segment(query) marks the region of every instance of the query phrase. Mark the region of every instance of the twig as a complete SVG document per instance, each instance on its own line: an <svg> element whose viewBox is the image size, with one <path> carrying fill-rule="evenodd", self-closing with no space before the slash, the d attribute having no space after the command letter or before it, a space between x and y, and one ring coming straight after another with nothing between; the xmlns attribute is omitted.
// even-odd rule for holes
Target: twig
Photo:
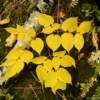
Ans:
<svg viewBox="0 0 100 100"><path fill-rule="evenodd" d="M34 90L34 89L31 84L30 87L32 89L37 100L39 100L39 98L35 91Z"/></svg>

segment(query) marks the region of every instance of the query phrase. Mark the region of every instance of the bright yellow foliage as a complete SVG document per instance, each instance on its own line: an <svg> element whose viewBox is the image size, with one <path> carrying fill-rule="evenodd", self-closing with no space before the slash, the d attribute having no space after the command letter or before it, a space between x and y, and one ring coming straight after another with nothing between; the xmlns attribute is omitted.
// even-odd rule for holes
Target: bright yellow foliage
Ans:
<svg viewBox="0 0 100 100"><path fill-rule="evenodd" d="M64 67L69 67L74 66L75 68L75 62L74 58L70 57L72 56L66 55L62 57L61 61L61 65Z"/></svg>
<svg viewBox="0 0 100 100"><path fill-rule="evenodd" d="M47 58L46 56L41 56L33 58L31 62L35 64L41 64L45 62Z"/></svg>
<svg viewBox="0 0 100 100"><path fill-rule="evenodd" d="M46 71L51 71L53 69L53 65L51 60L49 59L48 59L43 63L43 67L44 66Z"/></svg>
<svg viewBox="0 0 100 100"><path fill-rule="evenodd" d="M23 49L22 47L16 47L18 48L13 48L8 54L6 57L6 59L16 60L17 59L22 55Z"/></svg>
<svg viewBox="0 0 100 100"><path fill-rule="evenodd" d="M60 67L61 61L62 60L58 57L53 57L52 61L52 65L56 70Z"/></svg>
<svg viewBox="0 0 100 100"><path fill-rule="evenodd" d="M80 51L83 47L84 45L84 38L82 34L76 34L74 38L74 44L76 49L80 52Z"/></svg>
<svg viewBox="0 0 100 100"><path fill-rule="evenodd" d="M16 28L8 27L10 28L6 28L6 31L12 34L16 34L14 35L18 34L18 30L17 32Z"/></svg>
<svg viewBox="0 0 100 100"><path fill-rule="evenodd" d="M60 24L56 23L52 24L51 26L45 27L43 28L42 32L45 34L50 34L59 29L60 29Z"/></svg>
<svg viewBox="0 0 100 100"><path fill-rule="evenodd" d="M25 50L24 50L20 58L21 60L22 61L27 63L27 64L32 60L33 56L32 52Z"/></svg>
<svg viewBox="0 0 100 100"><path fill-rule="evenodd" d="M57 81L57 72L56 72L52 70L48 72L47 77L45 81L45 87L54 87L56 85Z"/></svg>
<svg viewBox="0 0 100 100"><path fill-rule="evenodd" d="M53 52L57 50L60 46L60 37L61 36L52 34L48 36L47 35L46 42L48 46Z"/></svg>
<svg viewBox="0 0 100 100"><path fill-rule="evenodd" d="M60 29L60 24L56 23L52 24L53 31Z"/></svg>
<svg viewBox="0 0 100 100"><path fill-rule="evenodd" d="M60 68L61 64L61 59L63 58L55 57L52 59L47 59L42 65L38 65L36 69L36 73L39 79L42 84L44 83L45 87L50 87L52 89L53 93L56 93L56 90L61 89L62 90L66 89L66 83L72 84L71 83L72 79L71 76L67 70L63 68ZM71 66L72 65L76 62L70 62L72 60L74 59L72 58L68 55L69 59L68 58L69 61ZM71 60L69 60L70 58Z"/></svg>
<svg viewBox="0 0 100 100"><path fill-rule="evenodd" d="M6 59L1 65L1 66L6 67L7 67L7 71L4 72L4 76L6 81L17 74L21 71L22 71L22 70L24 67L24 63L28 63L27 64L32 60L33 56L32 52L29 51L22 48L23 47L17 47L19 48L15 48L10 51L6 57Z"/></svg>
<svg viewBox="0 0 100 100"><path fill-rule="evenodd" d="M63 51L54 52L53 55L55 57L60 57L60 58L64 56L66 52L65 50Z"/></svg>
<svg viewBox="0 0 100 100"><path fill-rule="evenodd" d="M68 72L67 67L76 67L75 59L66 53L67 50L68 54L73 48L74 47L80 52L84 45L84 36L83 38L84 33L89 32L91 29L92 24L91 21L83 21L78 27L78 18L76 17L72 17L65 19L65 20L62 24L56 23L54 21L53 17L42 13L37 13L37 17L39 24L43 26L42 31L38 33L42 33L46 36L44 41L43 42L42 38L43 37L39 38L41 36L40 34L38 38L38 35L33 28L26 28L23 26L17 25L16 29L12 27L6 28L6 32L7 30L10 34L10 37L8 37L7 42L6 40L8 46L11 47L16 40L19 40L23 42L33 49L33 52L26 49L25 46L19 47L17 46L12 49L5 58L5 60L0 66L2 69L6 67L6 69L3 73L3 74L5 81L6 81L22 71L24 67L24 63L29 64L31 61L33 64L37 64L36 70L36 74L41 84L47 87L51 88L52 92L55 93L56 93L57 90L62 89L60 90L65 90L67 86L67 84L72 84L72 78L70 73ZM45 55L40 55L43 50L43 49L48 51L42 53ZM34 54L34 51L38 53L39 55L38 57L37 54ZM46 49L43 48L47 45ZM50 49L53 51L52 52L48 50ZM35 57L33 59L33 53ZM59 48L60 50L60 51L58 50Z"/></svg>
<svg viewBox="0 0 100 100"><path fill-rule="evenodd" d="M74 45L74 37L72 33L63 33L61 37L61 42L62 46L67 50L68 54L69 52L73 47Z"/></svg>
<svg viewBox="0 0 100 100"><path fill-rule="evenodd" d="M83 34L90 31L90 30L92 26L92 22L90 21L83 21L79 26L77 29L77 32Z"/></svg>
<svg viewBox="0 0 100 100"><path fill-rule="evenodd" d="M44 43L42 39L41 38L37 38L31 41L31 46L33 50L35 50L40 56L40 54L42 51L44 47Z"/></svg>
<svg viewBox="0 0 100 100"><path fill-rule="evenodd" d="M5 67L6 65L6 67L14 65L14 63L17 61L15 60L9 59L7 60L0 65L0 67Z"/></svg>
<svg viewBox="0 0 100 100"><path fill-rule="evenodd" d="M67 19L62 23L62 30L70 32L72 32L76 31L78 24L78 18L76 17L71 17Z"/></svg>
<svg viewBox="0 0 100 100"><path fill-rule="evenodd" d="M68 71L63 68L59 68L57 72L58 80L59 80L64 83L70 83L71 84L72 83L72 79L70 73Z"/></svg>
<svg viewBox="0 0 100 100"><path fill-rule="evenodd" d="M50 16L45 14L39 13L37 14L38 20L40 25L42 25L46 27L54 23L54 21L53 17Z"/></svg>
<svg viewBox="0 0 100 100"><path fill-rule="evenodd" d="M18 61L13 64L13 65L8 67L6 72L4 73L4 77L6 81L17 74L21 71L22 71L22 70L24 67L24 63L20 60L18 60Z"/></svg>
<svg viewBox="0 0 100 100"><path fill-rule="evenodd" d="M36 36L36 33L34 29L32 28L26 28L22 26L18 25L17 26L16 28L11 28L13 27L6 28L6 32L7 31L11 34L15 35L18 41L20 39L27 43L29 43L32 39L32 38Z"/></svg>
<svg viewBox="0 0 100 100"><path fill-rule="evenodd" d="M67 84L62 82L58 80L57 79L57 84L53 87L51 88L53 93L55 94L57 90L61 89L59 90L65 90L67 86Z"/></svg>
<svg viewBox="0 0 100 100"><path fill-rule="evenodd" d="M52 27L50 26L46 27L44 27L42 31L43 33L48 34L52 33L54 31Z"/></svg>
<svg viewBox="0 0 100 100"><path fill-rule="evenodd" d="M38 65L36 69L36 73L38 77L38 79L39 79L42 84L45 79L46 79L47 73L44 67L45 66L39 65Z"/></svg>

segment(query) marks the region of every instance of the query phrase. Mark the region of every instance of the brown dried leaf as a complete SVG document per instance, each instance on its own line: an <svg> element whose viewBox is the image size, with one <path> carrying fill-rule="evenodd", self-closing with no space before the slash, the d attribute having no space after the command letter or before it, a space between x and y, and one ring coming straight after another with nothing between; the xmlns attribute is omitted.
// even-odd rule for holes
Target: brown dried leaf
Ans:
<svg viewBox="0 0 100 100"><path fill-rule="evenodd" d="M92 42L93 46L97 49L95 50L98 50L98 37L96 32L92 32Z"/></svg>
<svg viewBox="0 0 100 100"><path fill-rule="evenodd" d="M80 53L78 56L78 60L81 60L84 56L85 54L84 53Z"/></svg>
<svg viewBox="0 0 100 100"><path fill-rule="evenodd" d="M63 9L62 9L58 12L57 16L60 18L64 18L65 17L65 13Z"/></svg>

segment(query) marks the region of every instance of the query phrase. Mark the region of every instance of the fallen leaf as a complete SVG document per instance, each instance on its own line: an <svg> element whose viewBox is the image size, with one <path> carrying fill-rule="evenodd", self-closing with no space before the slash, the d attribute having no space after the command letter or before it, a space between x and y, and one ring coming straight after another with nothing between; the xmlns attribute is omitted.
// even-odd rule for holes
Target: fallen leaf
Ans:
<svg viewBox="0 0 100 100"><path fill-rule="evenodd" d="M93 46L97 49L95 50L98 50L98 37L96 32L92 32L92 42Z"/></svg>

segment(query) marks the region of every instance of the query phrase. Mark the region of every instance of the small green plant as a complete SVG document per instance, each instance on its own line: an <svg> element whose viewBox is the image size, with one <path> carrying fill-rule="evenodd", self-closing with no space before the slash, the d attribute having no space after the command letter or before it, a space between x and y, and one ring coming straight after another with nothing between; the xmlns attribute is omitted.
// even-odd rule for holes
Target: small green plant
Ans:
<svg viewBox="0 0 100 100"><path fill-rule="evenodd" d="M13 100L14 96L13 96L6 92L8 91L4 89L5 90L0 89L0 100Z"/></svg>

